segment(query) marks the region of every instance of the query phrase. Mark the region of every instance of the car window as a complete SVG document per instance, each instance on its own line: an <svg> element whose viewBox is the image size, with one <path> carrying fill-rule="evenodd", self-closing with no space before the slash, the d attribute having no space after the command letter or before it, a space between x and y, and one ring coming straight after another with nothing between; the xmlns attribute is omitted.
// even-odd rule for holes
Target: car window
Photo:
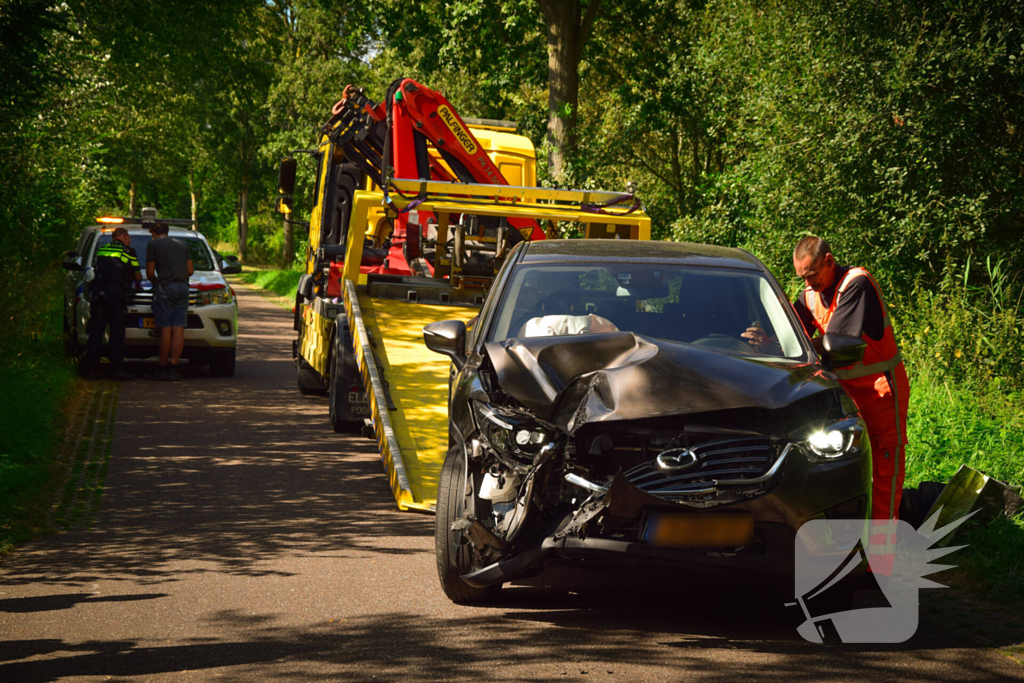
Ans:
<svg viewBox="0 0 1024 683"><path fill-rule="evenodd" d="M202 240L197 237L186 237L174 236L180 241L184 242L189 249L195 271L207 271L216 270L210 251ZM152 238L149 234L131 234L131 248L134 249L144 269L147 247ZM103 233L99 241L99 246L109 244L112 240L112 233Z"/></svg>
<svg viewBox="0 0 1024 683"><path fill-rule="evenodd" d="M800 358L805 353L785 308L788 304L761 273L699 267L682 268L664 264L574 264L570 266L562 264L520 265L513 274L490 330L489 341L542 336L555 336L622 331L742 355ZM761 326L773 343L757 349L740 336L751 326Z"/></svg>

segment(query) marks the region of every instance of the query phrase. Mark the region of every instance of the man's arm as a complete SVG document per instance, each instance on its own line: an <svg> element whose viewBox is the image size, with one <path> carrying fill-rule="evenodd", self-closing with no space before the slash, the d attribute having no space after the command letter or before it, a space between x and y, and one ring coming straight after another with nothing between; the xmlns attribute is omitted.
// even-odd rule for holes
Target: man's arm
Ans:
<svg viewBox="0 0 1024 683"><path fill-rule="evenodd" d="M793 307L808 337L813 339L817 329L814 323L814 318L812 313L805 302L805 296L806 292L802 292L793 303Z"/></svg>
<svg viewBox="0 0 1024 683"><path fill-rule="evenodd" d="M135 249L128 248L129 258L129 265L132 270L132 276L135 283L140 283L142 279L140 270L140 266Z"/></svg>
<svg viewBox="0 0 1024 683"><path fill-rule="evenodd" d="M152 239L147 246L146 263L146 269L147 279L153 282L155 278L155 255L153 247L155 242Z"/></svg>
<svg viewBox="0 0 1024 683"><path fill-rule="evenodd" d="M193 264L191 260L187 260L187 267L189 276L193 275L194 271L194 269Z"/></svg>

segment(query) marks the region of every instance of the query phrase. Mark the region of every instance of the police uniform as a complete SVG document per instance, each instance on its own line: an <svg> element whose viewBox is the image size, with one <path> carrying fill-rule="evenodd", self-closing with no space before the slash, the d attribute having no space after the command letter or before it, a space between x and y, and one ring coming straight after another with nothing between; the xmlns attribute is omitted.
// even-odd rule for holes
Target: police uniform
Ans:
<svg viewBox="0 0 1024 683"><path fill-rule="evenodd" d="M895 549L895 529L905 472L906 426L910 389L908 377L894 337L886 304L877 283L867 270L859 267L838 268L832 285L819 293L808 287L793 305L809 336L817 329L821 334L830 333L861 338L867 345L863 360L854 366L835 370L839 382L855 402L868 430L872 450L873 476L871 518L872 526L868 541L868 554L873 572L886 575L891 573Z"/></svg>
<svg viewBox="0 0 1024 683"><path fill-rule="evenodd" d="M105 327L110 325L109 354L115 376L121 372L123 362L126 319L126 307L131 285L140 269L135 250L114 239L110 244L103 245L98 250L93 267L94 277L90 285L91 298L90 309L91 316L90 321L91 326L87 349L86 374L93 375L98 371L99 353Z"/></svg>

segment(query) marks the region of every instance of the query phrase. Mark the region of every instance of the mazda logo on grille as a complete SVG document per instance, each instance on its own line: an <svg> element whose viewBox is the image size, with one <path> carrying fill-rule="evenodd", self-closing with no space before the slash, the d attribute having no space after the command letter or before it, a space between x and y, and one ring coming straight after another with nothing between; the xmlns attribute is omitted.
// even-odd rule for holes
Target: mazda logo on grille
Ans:
<svg viewBox="0 0 1024 683"><path fill-rule="evenodd" d="M683 470L688 469L697 464L698 460L697 456L690 450L686 448L667 449L659 454L656 459L657 464L661 469L672 470Z"/></svg>

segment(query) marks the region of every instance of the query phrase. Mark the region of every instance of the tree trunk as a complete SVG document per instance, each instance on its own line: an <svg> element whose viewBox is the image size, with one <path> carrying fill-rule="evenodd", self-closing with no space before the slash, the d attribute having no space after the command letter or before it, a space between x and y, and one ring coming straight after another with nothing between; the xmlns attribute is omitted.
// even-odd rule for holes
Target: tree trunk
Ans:
<svg viewBox="0 0 1024 683"><path fill-rule="evenodd" d="M550 174L557 179L563 178L566 164L575 150L579 84L578 66L601 0L590 0L584 16L581 0L538 0L546 20L549 61L549 104L548 141L551 146L548 159Z"/></svg>
<svg viewBox="0 0 1024 683"><path fill-rule="evenodd" d="M129 217L136 217L136 196L137 192L135 179L130 182L129 197Z"/></svg>
<svg viewBox="0 0 1024 683"><path fill-rule="evenodd" d="M238 258L244 261L246 257L247 243L248 219L248 196L249 192L248 183L248 179L244 179L239 194L238 223Z"/></svg>

